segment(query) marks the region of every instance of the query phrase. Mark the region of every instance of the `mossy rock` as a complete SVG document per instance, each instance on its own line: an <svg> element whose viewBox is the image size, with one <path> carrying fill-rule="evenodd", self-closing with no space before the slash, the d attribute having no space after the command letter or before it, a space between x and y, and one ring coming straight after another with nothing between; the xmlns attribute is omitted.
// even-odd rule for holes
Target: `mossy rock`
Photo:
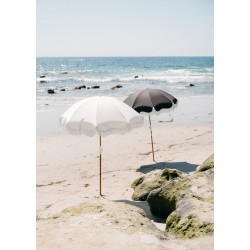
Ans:
<svg viewBox="0 0 250 250"><path fill-rule="evenodd" d="M147 174L136 179L131 185L131 186L134 190L134 192L132 196L132 199L136 201L145 201L151 191L158 188L162 186L166 181L174 179L182 176L182 172L175 169L164 169L166 170L156 171L157 172Z"/></svg>
<svg viewBox="0 0 250 250"><path fill-rule="evenodd" d="M154 215L167 218L165 217L169 216L176 208L178 200L179 202L180 193L186 189L190 186L190 181L187 179L179 179L175 180L172 180L168 182L167 182L160 188L154 190L150 192L148 196L147 201L150 207L151 213Z"/></svg>
<svg viewBox="0 0 250 250"><path fill-rule="evenodd" d="M208 222L200 221L196 216L190 215L186 218L184 218L180 216L175 212L174 212L170 215L169 215L166 221L166 231L178 234L180 236L188 237L189 238L198 237L202 235L212 235L214 231L214 224Z"/></svg>
<svg viewBox="0 0 250 250"><path fill-rule="evenodd" d="M203 162L203 164L196 169L196 172L203 172L208 170L214 168L214 154L212 155Z"/></svg>

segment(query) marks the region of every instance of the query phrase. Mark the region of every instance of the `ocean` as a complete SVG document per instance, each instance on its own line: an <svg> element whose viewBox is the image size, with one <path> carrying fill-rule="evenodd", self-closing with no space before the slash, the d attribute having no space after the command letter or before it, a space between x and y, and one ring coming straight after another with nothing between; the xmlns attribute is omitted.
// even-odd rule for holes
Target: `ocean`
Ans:
<svg viewBox="0 0 250 250"><path fill-rule="evenodd" d="M177 98L183 97L210 96L214 93L214 57L104 57L106 58L98 57L59 57L38 57L36 71L37 111L48 111L60 105L70 105L81 99L91 96L97 95L114 96L121 100L125 99L128 95L140 89L149 88L158 88L168 92ZM56 92L50 95L47 89L52 89ZM86 88L76 89L75 88L85 84ZM121 88L111 89L117 85L122 85ZM99 86L99 88L92 89L93 86ZM190 84L195 85L190 88ZM65 88L65 92L60 90Z"/></svg>

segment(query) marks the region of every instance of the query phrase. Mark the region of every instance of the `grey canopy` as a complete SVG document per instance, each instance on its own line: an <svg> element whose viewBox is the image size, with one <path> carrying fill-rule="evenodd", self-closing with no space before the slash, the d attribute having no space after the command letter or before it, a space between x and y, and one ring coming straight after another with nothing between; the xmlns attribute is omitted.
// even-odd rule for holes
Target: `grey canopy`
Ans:
<svg viewBox="0 0 250 250"><path fill-rule="evenodd" d="M159 89L151 89L145 88L147 89L140 90L132 94L127 98L123 101L138 112L145 112L149 113L153 111L153 109L156 111L161 111L159 110L165 109L169 111L174 109L177 105L177 99L168 93Z"/></svg>
<svg viewBox="0 0 250 250"><path fill-rule="evenodd" d="M124 101L124 102L138 112L144 112L149 113L149 119L151 138L152 151L153 161L155 161L154 154L153 138L151 122L150 113L152 112L156 114L160 111L170 111L174 110L177 106L178 101L177 100L177 99L168 93L159 89L151 89L145 88L147 89L140 90L132 94L127 98Z"/></svg>

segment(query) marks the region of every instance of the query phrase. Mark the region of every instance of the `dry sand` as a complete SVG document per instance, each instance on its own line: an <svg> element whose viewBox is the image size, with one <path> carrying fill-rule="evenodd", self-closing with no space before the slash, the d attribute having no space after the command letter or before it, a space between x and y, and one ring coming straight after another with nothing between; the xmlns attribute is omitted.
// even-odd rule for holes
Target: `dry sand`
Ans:
<svg viewBox="0 0 250 250"><path fill-rule="evenodd" d="M47 136L43 135L37 135L37 218L45 218L59 212L65 208L71 206L78 204L84 201L88 201L99 196L99 138L96 136L91 138L84 136L73 136L61 133ZM154 218L150 213L146 202L137 203L131 200L133 191L130 186L135 178L153 169L146 166L153 163L152 158L149 128L144 126L143 128L133 130L131 133L124 135L111 135L103 138L102 169L102 193L107 200L122 201L130 204L143 207L152 221L159 229L164 230L165 223L154 220ZM158 169L162 167L161 162L168 162L170 168L176 168L186 172L194 171L205 159L213 153L213 122L207 122L173 123L175 122L161 123L153 121L153 130L155 145L155 158L157 162L154 167ZM169 248L173 249L183 243L183 248L177 249L212 249L212 240L209 236L199 248L203 239L182 241L175 239L169 240ZM91 234L89 234L89 239L85 237L85 242L91 241ZM101 240L99 246L98 243L95 249L101 249ZM94 223L91 228L87 229L94 231ZM207 247L203 248L206 241ZM111 235L114 238L119 235ZM60 238L52 240L58 241ZM115 230L111 233L115 234ZM135 240L131 237L131 241Z"/></svg>

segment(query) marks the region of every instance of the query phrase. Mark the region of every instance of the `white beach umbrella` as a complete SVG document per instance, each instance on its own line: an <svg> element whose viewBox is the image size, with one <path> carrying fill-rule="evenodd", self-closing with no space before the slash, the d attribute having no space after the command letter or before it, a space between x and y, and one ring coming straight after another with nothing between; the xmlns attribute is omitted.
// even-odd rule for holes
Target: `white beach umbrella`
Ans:
<svg viewBox="0 0 250 250"><path fill-rule="evenodd" d="M110 134L124 134L132 130L134 128L143 126L143 117L128 105L112 97L98 96L93 97L87 98L76 103L65 112L60 118L61 125L63 125L71 134L76 135L83 134L89 136L99 135L100 151L100 196L101 194L101 151L102 153L101 142L102 137Z"/></svg>

